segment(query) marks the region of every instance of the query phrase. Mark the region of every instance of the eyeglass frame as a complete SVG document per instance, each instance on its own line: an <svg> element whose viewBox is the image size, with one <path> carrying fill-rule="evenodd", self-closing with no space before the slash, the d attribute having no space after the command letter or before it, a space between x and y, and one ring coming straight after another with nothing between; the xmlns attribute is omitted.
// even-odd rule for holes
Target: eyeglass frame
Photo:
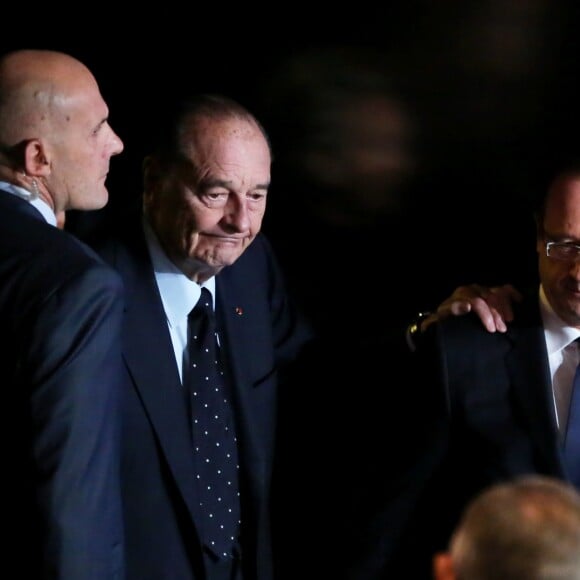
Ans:
<svg viewBox="0 0 580 580"><path fill-rule="evenodd" d="M564 262L576 262L580 261L580 243L556 241L550 240L551 241L546 241L545 246L546 256L554 260ZM574 249L574 255L570 256L557 256L550 253L550 250L553 248L557 250L561 248Z"/></svg>

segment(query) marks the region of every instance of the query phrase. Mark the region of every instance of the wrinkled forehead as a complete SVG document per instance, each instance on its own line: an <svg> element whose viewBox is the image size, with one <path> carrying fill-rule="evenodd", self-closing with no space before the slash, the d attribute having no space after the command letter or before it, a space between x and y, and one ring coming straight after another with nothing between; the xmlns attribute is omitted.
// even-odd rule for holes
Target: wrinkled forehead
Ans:
<svg viewBox="0 0 580 580"><path fill-rule="evenodd" d="M198 149L203 150L210 149L218 144L233 142L245 142L264 145L268 147L266 140L259 127L250 119L237 117L215 118L204 117L193 120L185 125L181 133L181 142L184 150Z"/></svg>
<svg viewBox="0 0 580 580"><path fill-rule="evenodd" d="M271 159L269 146L259 127L249 120L234 118L222 120L205 119L197 123L196 127L190 129L189 136L182 134L182 142L184 151L190 162L200 170L211 170L215 172L226 172L232 170L256 173L261 181L269 180Z"/></svg>

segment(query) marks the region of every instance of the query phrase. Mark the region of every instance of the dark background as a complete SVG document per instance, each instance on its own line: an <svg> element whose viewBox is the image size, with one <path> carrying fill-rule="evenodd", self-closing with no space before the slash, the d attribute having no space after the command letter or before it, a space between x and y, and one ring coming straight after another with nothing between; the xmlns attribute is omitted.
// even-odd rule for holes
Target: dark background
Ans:
<svg viewBox="0 0 580 580"><path fill-rule="evenodd" d="M155 118L180 94L188 91L223 92L241 101L262 119L271 136L275 156L269 211L264 227L285 255L303 235L313 235L308 241L301 239L298 248L318 246L315 231L301 230L299 223L287 223L288 207L298 207L309 184L303 181L293 193L295 168L285 161L291 148L303 146L292 132L301 111L299 99L281 104L280 93L287 60L337 51L339 63L341 51L370 50L384 59L384 69L399 99L409 110L416 128L413 145L414 165L407 181L396 234L385 230L371 264L361 264L356 276L379 271L407 289L400 293L416 309L434 305L458 284L476 281L487 283L527 280L536 271L530 202L544 187L547 179L560 160L577 155L580 124L578 13L575 2L542 0L416 1L384 3L375 10L360 4L355 12L321 8L315 14L297 6L280 7L278 13L249 14L247 7L230 9L216 5L185 14L168 4L149 14L137 9L134 22L114 22L110 15L76 22L74 43L62 42L69 37L50 28L4 48L24 47L51 48L67 51L86 63L97 78L110 109L110 123L125 142L125 153L113 160L109 181L111 200L107 209L80 220L72 213L68 226L82 232L112 213L117 215L140 196L140 162L155 137ZM393 271L403 254L407 263L403 273ZM405 281L407 269L415 274Z"/></svg>

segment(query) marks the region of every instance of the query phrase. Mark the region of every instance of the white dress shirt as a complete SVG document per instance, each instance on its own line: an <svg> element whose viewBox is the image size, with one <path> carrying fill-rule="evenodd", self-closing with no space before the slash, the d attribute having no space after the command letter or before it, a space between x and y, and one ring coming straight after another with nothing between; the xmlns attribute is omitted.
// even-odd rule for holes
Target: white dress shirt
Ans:
<svg viewBox="0 0 580 580"><path fill-rule="evenodd" d="M24 188L4 181L0 181L0 192L9 193L26 200L38 210L49 224L56 227L57 223L56 216L51 207L43 200Z"/></svg>
<svg viewBox="0 0 580 580"><path fill-rule="evenodd" d="M547 301L543 288L540 288L540 307L542 318L551 374L554 405L558 427L561 434L565 434L574 375L580 360L580 355L578 344L574 342L580 335L580 329L566 325L557 315Z"/></svg>
<svg viewBox="0 0 580 580"><path fill-rule="evenodd" d="M206 281L202 286L192 281L167 257L149 223L144 218L144 228L146 240L153 266L156 280L163 304L180 378L183 382L183 368L184 360L187 360L187 339L188 315L201 296L201 286L205 287L210 291L215 305L215 278L213 277Z"/></svg>

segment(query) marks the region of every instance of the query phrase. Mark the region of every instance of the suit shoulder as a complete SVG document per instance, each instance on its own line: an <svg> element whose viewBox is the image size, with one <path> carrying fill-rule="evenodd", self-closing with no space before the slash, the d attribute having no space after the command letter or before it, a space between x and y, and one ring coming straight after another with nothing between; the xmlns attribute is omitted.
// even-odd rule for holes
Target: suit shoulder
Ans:
<svg viewBox="0 0 580 580"><path fill-rule="evenodd" d="M508 339L506 333L494 332L489 332L484 326L477 314L471 312L464 315L456 316L451 316L434 324L428 329L427 334L431 333L431 340L444 344L446 349L456 349L461 350L466 348L493 349L498 347L503 348Z"/></svg>
<svg viewBox="0 0 580 580"><path fill-rule="evenodd" d="M48 249L46 253L54 257L55 260L61 262L64 271L74 272L76 270L78 274L85 272L96 280L107 281L113 283L118 282L120 279L116 272L108 265L104 261L94 250L85 243L67 232L56 230L54 240L54 245L53 249ZM45 256L45 259L50 259Z"/></svg>
<svg viewBox="0 0 580 580"><path fill-rule="evenodd" d="M21 278L23 282L28 281L31 287L36 287L40 284L48 291L75 279L84 278L87 285L94 285L99 288L109 287L114 291L120 291L122 286L120 278L91 248L71 234L39 221L38 226L27 227L23 235L17 234L2 240L0 255L0 276L12 276L16 279ZM9 252L13 252L13 257L8 256Z"/></svg>

